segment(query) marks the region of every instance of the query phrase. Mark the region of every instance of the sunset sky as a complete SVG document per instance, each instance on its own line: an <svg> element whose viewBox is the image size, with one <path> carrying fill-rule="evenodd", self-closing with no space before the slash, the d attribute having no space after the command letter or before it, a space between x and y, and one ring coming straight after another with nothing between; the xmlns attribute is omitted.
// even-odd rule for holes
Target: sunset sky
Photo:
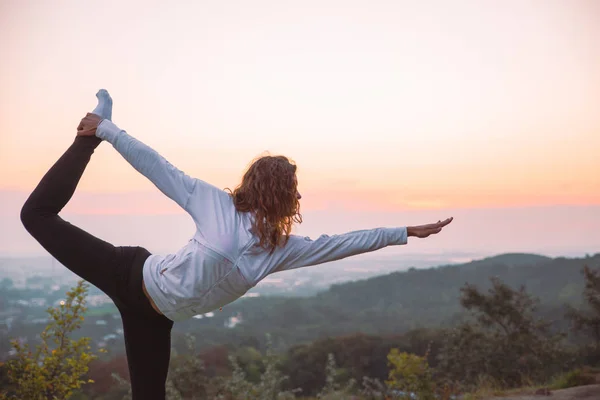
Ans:
<svg viewBox="0 0 600 400"><path fill-rule="evenodd" d="M391 223L423 223L459 214L445 237L429 243L429 247L472 249L499 252L515 249L553 252L557 231L564 249L600 249L600 2L592 0L430 1L325 0L313 1L105 1L28 1L4 0L0 2L0 212L0 253L40 251L39 246L21 229L17 216L23 200L72 140L80 118L95 107L95 91L105 87L114 98L113 122L148 144L185 172L222 188L235 186L250 160L266 152L288 155L298 163L302 206L307 216L303 233L331 232ZM77 220L91 219L83 227L120 240L149 243L162 251L174 251L179 244L157 236L141 236L118 216L145 216L147 222L160 216L182 213L120 157L109 144L103 144L94 155L73 202L64 211ZM513 232L519 230L512 241L499 241L497 236ZM487 244L474 246L471 239L483 236Z"/></svg>

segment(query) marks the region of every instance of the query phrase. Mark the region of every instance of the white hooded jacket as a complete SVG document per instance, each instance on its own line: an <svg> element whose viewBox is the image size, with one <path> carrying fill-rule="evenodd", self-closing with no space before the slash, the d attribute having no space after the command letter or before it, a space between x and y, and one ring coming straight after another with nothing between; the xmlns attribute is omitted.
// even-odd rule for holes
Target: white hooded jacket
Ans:
<svg viewBox="0 0 600 400"><path fill-rule="evenodd" d="M277 248L271 253L258 245L258 237L251 233L252 223L252 213L237 212L230 194L203 181L189 176L176 168L154 150L131 136L108 120L102 120L97 129L96 136L107 141L138 171L145 176L163 193L183 208L195 220L196 232L186 245L174 254L162 255L153 254L146 260L143 270L143 278L148 294L162 313L174 322L217 309L239 298L268 275L276 272L324 263L363 253L374 251L390 245L403 245L407 243L406 227L363 230L332 236L323 235L315 240L305 237L291 235L286 245Z"/></svg>

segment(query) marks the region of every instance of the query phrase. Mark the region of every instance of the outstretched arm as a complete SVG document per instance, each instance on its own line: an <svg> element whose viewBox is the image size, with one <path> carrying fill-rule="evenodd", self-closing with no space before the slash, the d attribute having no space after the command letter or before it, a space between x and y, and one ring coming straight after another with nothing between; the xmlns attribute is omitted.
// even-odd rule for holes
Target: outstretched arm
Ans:
<svg viewBox="0 0 600 400"><path fill-rule="evenodd" d="M409 236L424 238L440 232L442 228L451 222L452 218L437 223L412 227L390 228L379 228L368 230L361 230L333 236L323 235L315 240L305 237L291 235L287 244L282 248L278 248L277 266L273 272L299 268L307 266L316 265L345 258L351 256L374 251L392 245L402 245L406 244Z"/></svg>
<svg viewBox="0 0 600 400"><path fill-rule="evenodd" d="M168 162L167 160L151 148L128 134L109 120L103 119L97 127L96 132L96 136L111 143L114 147L135 169L146 177L164 194L186 210L188 201L195 187L197 180L187 175Z"/></svg>

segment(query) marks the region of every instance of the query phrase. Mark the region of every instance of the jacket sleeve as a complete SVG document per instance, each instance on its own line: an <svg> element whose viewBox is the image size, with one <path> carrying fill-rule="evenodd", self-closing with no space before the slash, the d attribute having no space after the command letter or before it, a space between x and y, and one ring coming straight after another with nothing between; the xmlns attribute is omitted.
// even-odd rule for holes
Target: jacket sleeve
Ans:
<svg viewBox="0 0 600 400"><path fill-rule="evenodd" d="M187 210L187 203L197 184L198 180L189 176L174 166L153 149L126 133L110 121L105 119L99 125L96 132L96 136L111 143L116 150L139 172L151 181L161 192L174 201L185 210Z"/></svg>
<svg viewBox="0 0 600 400"><path fill-rule="evenodd" d="M374 251L392 245L403 245L407 243L407 234L406 227L400 228L379 228L355 231L333 236L323 235L315 240L305 237L291 235L287 244L283 247L276 250L279 254L275 268L272 272L282 271L320 264L342 259L351 256Z"/></svg>

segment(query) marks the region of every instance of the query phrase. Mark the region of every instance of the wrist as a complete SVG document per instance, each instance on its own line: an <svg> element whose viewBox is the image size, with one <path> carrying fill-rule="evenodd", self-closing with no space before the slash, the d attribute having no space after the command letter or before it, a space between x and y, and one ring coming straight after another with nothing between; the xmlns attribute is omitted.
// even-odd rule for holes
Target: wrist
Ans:
<svg viewBox="0 0 600 400"><path fill-rule="evenodd" d="M407 236L408 237L414 236L414 228L412 227L408 227L406 228Z"/></svg>

